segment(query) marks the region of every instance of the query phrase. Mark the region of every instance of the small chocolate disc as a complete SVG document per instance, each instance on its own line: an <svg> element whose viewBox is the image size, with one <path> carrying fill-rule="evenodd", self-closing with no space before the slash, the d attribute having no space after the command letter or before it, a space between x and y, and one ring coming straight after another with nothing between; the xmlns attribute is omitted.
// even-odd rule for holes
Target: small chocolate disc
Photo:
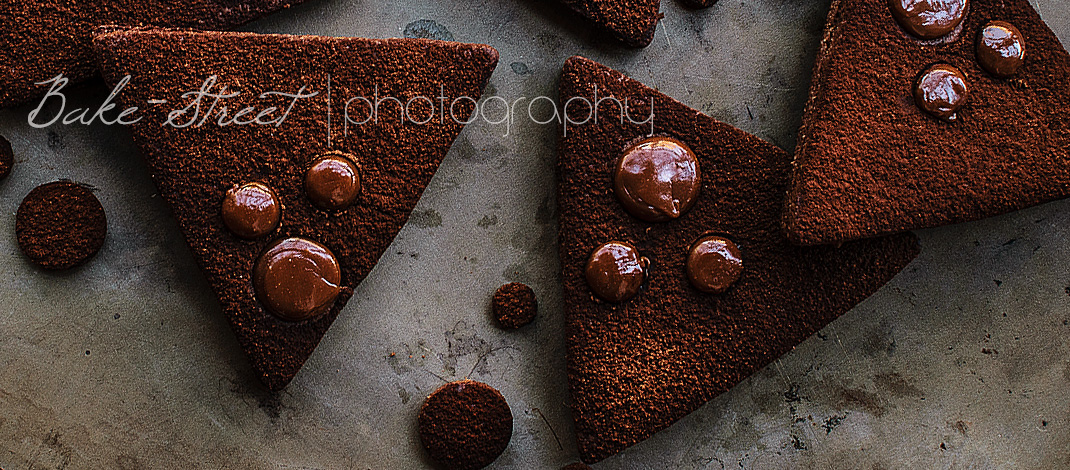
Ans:
<svg viewBox="0 0 1070 470"><path fill-rule="evenodd" d="M967 10L967 0L888 0L889 5L892 15L902 28L915 36L924 39L934 39L942 37L952 32L962 21Z"/></svg>
<svg viewBox="0 0 1070 470"><path fill-rule="evenodd" d="M623 242L608 242L597 248L589 257L585 272L588 285L602 299L612 302L621 302L635 296L639 291L644 281L648 260L640 256L638 250L630 244Z"/></svg>
<svg viewBox="0 0 1070 470"><path fill-rule="evenodd" d="M311 319L327 311L333 304L340 292L341 272L338 261L330 250L321 244L303 238L288 238L276 242L261 254L254 267L253 284L258 298L267 310L284 320L296 322Z"/></svg>
<svg viewBox="0 0 1070 470"><path fill-rule="evenodd" d="M0 135L0 180L5 179L10 173L14 164L14 154L10 142Z"/></svg>
<svg viewBox="0 0 1070 470"><path fill-rule="evenodd" d="M1025 51L1025 46L1023 37L1017 28L1009 23L1002 21L992 21L983 28L977 43L977 57L978 61L986 71L1000 78L1007 78L1015 75L1024 63Z"/></svg>
<svg viewBox="0 0 1070 470"><path fill-rule="evenodd" d="M312 203L322 209L332 211L343 210L353 204L359 196L361 191L361 179L359 170L350 158L339 152L331 152L315 161L306 173L304 184L305 190Z"/></svg>
<svg viewBox="0 0 1070 470"><path fill-rule="evenodd" d="M252 182L228 190L223 200L221 212L224 223L231 232L240 237L248 239L258 238L274 231L280 223L282 210L274 191L266 185L256 182Z"/></svg>
<svg viewBox="0 0 1070 470"><path fill-rule="evenodd" d="M721 236L711 235L702 237L692 245L687 261L687 272L689 280L694 287L702 292L718 294L724 292L738 281L743 270L743 264L741 252L734 242Z"/></svg>
<svg viewBox="0 0 1070 470"><path fill-rule="evenodd" d="M418 421L420 441L430 456L441 468L455 470L478 470L490 465L502 454L508 445L512 435L513 416L507 402L497 390L485 384L469 380L462 380L444 385L430 395L419 412Z"/></svg>
<svg viewBox="0 0 1070 470"><path fill-rule="evenodd" d="M917 106L926 112L942 120L951 121L956 119L958 110L964 106L968 97L968 89L965 75L956 67L946 64L936 64L927 69L918 79L915 85L914 96Z"/></svg>
<svg viewBox="0 0 1070 470"><path fill-rule="evenodd" d="M669 137L652 137L636 143L626 149L617 164L614 174L614 189L618 198L627 211L637 218L649 222L668 221L679 217L693 205L697 198L701 183L700 171L696 156L683 142Z"/></svg>
<svg viewBox="0 0 1070 470"><path fill-rule="evenodd" d="M523 283L513 282L502 286L495 292L492 302L492 310L495 317L503 328L516 329L528 324L535 319L537 311L537 302L535 294L531 288Z"/></svg>
<svg viewBox="0 0 1070 470"><path fill-rule="evenodd" d="M97 253L104 243L107 230L107 219L102 205L89 189L72 182L58 181L39 186L30 192L21 203L16 214L16 232L17 242L22 252L33 262L46 269L54 270L67 269L83 264Z"/></svg>

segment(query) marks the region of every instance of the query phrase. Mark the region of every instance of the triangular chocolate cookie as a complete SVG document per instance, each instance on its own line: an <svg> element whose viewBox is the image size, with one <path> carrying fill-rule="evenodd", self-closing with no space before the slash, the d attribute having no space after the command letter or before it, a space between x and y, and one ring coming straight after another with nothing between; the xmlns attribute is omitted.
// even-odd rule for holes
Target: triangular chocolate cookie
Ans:
<svg viewBox="0 0 1070 470"><path fill-rule="evenodd" d="M916 238L910 234L825 247L798 247L785 240L780 227L783 196L789 184L790 163L786 152L742 131L715 120L613 70L585 58L573 57L564 65L560 94L573 122L586 120L590 108L584 102L602 101L596 118L570 128L559 144L558 178L559 246L563 273L569 381L579 449L584 462L597 462L643 440L691 412L760 369L878 290L919 254ZM644 148L648 150L645 171L628 172L630 163L641 162ZM672 203L663 205L656 196L659 190L672 191ZM658 186L653 179L672 175L671 185ZM618 101L630 111L622 123ZM653 124L632 124L653 115ZM607 242L616 242L616 251L602 249ZM694 155L690 164L676 156ZM700 181L696 191L688 182Z"/></svg>
<svg viewBox="0 0 1070 470"><path fill-rule="evenodd" d="M27 102L46 93L50 85L35 85L62 74L73 83L84 81L96 74L91 45L94 29L99 25L119 24L132 26L151 25L162 27L209 29L226 29L240 25L277 10L301 3L306 0L141 0L133 1L97 0L64 1L50 0L8 0L0 3L0 55L0 108Z"/></svg>
<svg viewBox="0 0 1070 470"><path fill-rule="evenodd" d="M818 58L796 150L794 184L788 197L784 223L791 239L802 244L828 243L979 219L1070 196L1070 57L1027 0L971 0L958 12L965 0L936 2L869 0L834 0ZM950 10L922 14L890 5L904 4L920 10L923 5ZM996 57L1013 68L1001 71L983 63ZM926 73L934 64L960 72ZM929 111L921 109L925 102L940 106ZM929 92L915 97L918 84ZM1017 29L1013 34L994 20Z"/></svg>
<svg viewBox="0 0 1070 470"><path fill-rule="evenodd" d="M370 271L404 224L452 143L470 117L499 56L490 46L419 39L373 39L145 30L122 30L97 36L95 43L105 79L114 84L132 76L117 98L122 107L140 106L132 132L151 170L160 195L169 204L250 360L270 389L281 389L293 378L358 285ZM198 89L211 94L240 94L217 102L206 97L193 107ZM233 120L259 120L265 123L233 124Z"/></svg>
<svg viewBox="0 0 1070 470"><path fill-rule="evenodd" d="M617 39L630 47L645 47L652 42L657 24L663 15L659 12L660 0L562 0L566 5L592 21L601 28L609 32Z"/></svg>

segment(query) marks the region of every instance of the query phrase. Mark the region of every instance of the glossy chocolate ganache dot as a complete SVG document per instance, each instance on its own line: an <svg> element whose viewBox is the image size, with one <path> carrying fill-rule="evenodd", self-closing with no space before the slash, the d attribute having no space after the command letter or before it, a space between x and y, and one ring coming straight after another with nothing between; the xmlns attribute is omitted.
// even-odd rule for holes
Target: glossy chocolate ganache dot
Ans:
<svg viewBox="0 0 1070 470"><path fill-rule="evenodd" d="M962 22L967 10L967 0L888 0L889 7L892 15L902 28L918 38L925 39L935 39L945 36L953 31Z"/></svg>
<svg viewBox="0 0 1070 470"><path fill-rule="evenodd" d="M954 121L957 117L957 113L966 103L968 96L968 89L965 75L956 67L946 64L935 64L922 73L915 84L914 96L917 106L933 116L946 121Z"/></svg>
<svg viewBox="0 0 1070 470"><path fill-rule="evenodd" d="M618 161L614 174L614 189L618 198L627 211L639 219L649 222L661 222L678 218L695 203L700 189L701 177L697 159L692 150L679 140L668 137L651 137L629 146Z"/></svg>
<svg viewBox="0 0 1070 470"><path fill-rule="evenodd" d="M1019 30L1011 24L1003 21L993 21L984 26L978 39L977 48L977 59L981 66L991 74L1001 78L1008 78L1015 75L1024 63L1025 53L1025 42Z"/></svg>
<svg viewBox="0 0 1070 470"><path fill-rule="evenodd" d="M254 267L253 282L257 297L267 310L284 320L296 322L312 319L327 311L331 307L341 291L341 272L339 262L328 248L316 242L301 238L287 238L274 243L261 254Z"/></svg>
<svg viewBox="0 0 1070 470"><path fill-rule="evenodd" d="M645 280L645 272L649 264L649 260L641 256L635 247L625 242L613 241L599 246L590 256L587 263L585 273L587 282L592 291L604 300L612 302L622 302L635 296L640 290Z"/></svg>
<svg viewBox="0 0 1070 470"><path fill-rule="evenodd" d="M699 239L692 245L686 264L688 277L692 285L701 292L717 294L725 292L740 279L743 269L743 261L741 251L735 243L725 237L716 235L708 235Z"/></svg>
<svg viewBox="0 0 1070 470"><path fill-rule="evenodd" d="M361 179L359 169L350 157L340 152L331 152L317 159L308 170L305 175L304 186L306 193L313 204L322 209L332 211L344 210L353 204L361 194Z"/></svg>
<svg viewBox="0 0 1070 470"><path fill-rule="evenodd" d="M282 210L279 202L273 190L262 183L252 182L228 190L223 200L221 212L224 224L231 232L240 237L248 239L258 238L274 231L280 223Z"/></svg>

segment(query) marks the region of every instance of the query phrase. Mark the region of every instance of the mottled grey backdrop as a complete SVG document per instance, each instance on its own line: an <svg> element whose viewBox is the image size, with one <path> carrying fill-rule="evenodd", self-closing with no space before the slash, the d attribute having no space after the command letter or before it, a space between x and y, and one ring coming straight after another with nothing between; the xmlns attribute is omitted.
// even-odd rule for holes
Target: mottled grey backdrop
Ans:
<svg viewBox="0 0 1070 470"><path fill-rule="evenodd" d="M29 107L0 111L0 132L13 142L18 166L0 190L0 464L6 470L208 468L247 469L415 469L428 467L415 435L415 415L425 396L445 380L469 377L500 388L515 414L513 442L494 468L555 469L576 458L567 404L561 310L555 244L553 163L557 128L518 120L506 136L504 125L472 124L462 133L406 226L290 387L275 397L262 391L151 181L124 128L74 126L37 130L25 125ZM1070 468L1070 202L1059 202L990 220L921 232L923 254L887 287L783 358L666 431L599 466L606 469L925 468ZM686 11L674 0L662 0L665 17L650 48L622 50L552 2L539 0L374 2L369 0L313 0L248 26L251 31L369 37L422 36L492 44L502 55L488 91L510 99L555 94L560 66L568 56L579 53L613 66L708 114L791 150L828 1L804 0L723 0L710 10ZM33 186L64 177L95 185L110 219L108 242L91 264L68 273L45 273L27 264L14 244L14 211ZM531 284L540 298L541 317L517 333L497 330L488 314L489 297L500 284L516 280ZM1043 16L1063 40L1070 40L1070 13L1061 0L1034 0ZM82 89L72 104L99 104L107 91L99 84Z"/></svg>

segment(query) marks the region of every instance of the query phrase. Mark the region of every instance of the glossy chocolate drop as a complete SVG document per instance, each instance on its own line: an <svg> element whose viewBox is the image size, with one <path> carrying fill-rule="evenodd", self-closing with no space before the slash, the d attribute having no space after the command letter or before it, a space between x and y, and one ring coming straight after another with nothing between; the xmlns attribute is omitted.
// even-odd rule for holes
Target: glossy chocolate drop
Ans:
<svg viewBox="0 0 1070 470"><path fill-rule="evenodd" d="M228 190L222 204L222 214L223 222L231 232L240 237L248 239L257 238L272 232L278 227L281 217L281 208L275 193L267 186L258 182L253 182Z"/></svg>
<svg viewBox="0 0 1070 470"><path fill-rule="evenodd" d="M625 242L608 242L597 248L590 256L586 268L586 279L591 289L602 299L612 302L621 302L635 296L639 291L645 279L645 272L648 262L645 258L641 257L635 247Z"/></svg>
<svg viewBox="0 0 1070 470"><path fill-rule="evenodd" d="M321 244L302 238L288 238L276 242L261 254L254 267L253 284L257 297L267 310L286 321L301 321L311 319L327 311L333 304L340 292L341 273L339 263L331 251Z"/></svg>
<svg viewBox="0 0 1070 470"><path fill-rule="evenodd" d="M1001 21L992 21L983 28L978 40L977 49L977 55L978 61L986 71L1000 78L1007 78L1015 75L1024 63L1025 51L1024 39L1018 29L1009 23Z"/></svg>
<svg viewBox="0 0 1070 470"><path fill-rule="evenodd" d="M915 85L914 96L917 106L926 112L942 120L951 121L957 118L956 112L965 105L968 97L968 90L965 76L959 69L947 64L936 64L925 71L918 79Z"/></svg>
<svg viewBox="0 0 1070 470"><path fill-rule="evenodd" d="M359 196L361 191L361 179L358 167L353 162L350 158L339 152L332 152L316 160L306 173L304 184L305 190L311 201L319 208L332 211L343 210L353 204Z"/></svg>
<svg viewBox="0 0 1070 470"><path fill-rule="evenodd" d="M667 221L679 217L693 205L699 193L701 181L700 171L696 156L682 141L666 137L653 137L641 141L627 148L618 162L614 175L614 187L616 195L627 211L637 218L649 222Z"/></svg>
<svg viewBox="0 0 1070 470"><path fill-rule="evenodd" d="M892 15L902 28L915 36L924 39L934 39L942 37L952 32L962 22L967 10L967 0L888 0L889 5Z"/></svg>
<svg viewBox="0 0 1070 470"><path fill-rule="evenodd" d="M738 281L743 271L742 254L734 242L721 236L712 235L700 238L692 246L687 261L687 272L689 280L694 287L702 292L718 294L724 292Z"/></svg>

